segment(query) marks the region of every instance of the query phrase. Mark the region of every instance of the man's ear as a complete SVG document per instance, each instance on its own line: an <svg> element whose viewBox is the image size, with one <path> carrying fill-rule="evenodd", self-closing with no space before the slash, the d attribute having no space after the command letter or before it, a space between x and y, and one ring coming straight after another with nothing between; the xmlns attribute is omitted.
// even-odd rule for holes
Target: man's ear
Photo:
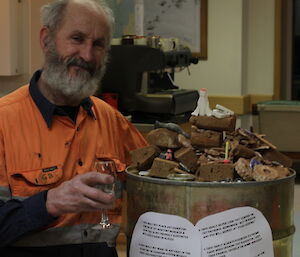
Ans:
<svg viewBox="0 0 300 257"><path fill-rule="evenodd" d="M46 27L42 27L40 31L40 45L43 51L45 52L47 50L48 46L49 39L50 35L49 29Z"/></svg>

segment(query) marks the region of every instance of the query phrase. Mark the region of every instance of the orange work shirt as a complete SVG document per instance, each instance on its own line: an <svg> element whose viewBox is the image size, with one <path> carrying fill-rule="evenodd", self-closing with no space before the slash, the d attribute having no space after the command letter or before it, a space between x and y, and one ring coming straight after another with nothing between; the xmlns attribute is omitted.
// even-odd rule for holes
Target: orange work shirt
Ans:
<svg viewBox="0 0 300 257"><path fill-rule="evenodd" d="M76 123L67 116L54 115L51 128L48 128L46 123L30 94L28 85L25 85L14 92L0 99L0 187L8 189L9 198L25 199L42 191L56 187L63 182L72 178L77 175L91 171L91 167L95 158L109 158L114 159L117 165L118 171L123 172L126 166L130 164L130 156L129 151L147 145L146 141L133 125L118 111L97 97L90 97L93 103L92 110L96 119L90 116L81 106L78 113ZM48 227L52 229L66 227L70 228L80 224L97 224L100 216L98 212L88 212L84 213L66 214L57 218L55 222ZM111 214L114 221L118 223L121 212L120 206L116 206L116 213Z"/></svg>

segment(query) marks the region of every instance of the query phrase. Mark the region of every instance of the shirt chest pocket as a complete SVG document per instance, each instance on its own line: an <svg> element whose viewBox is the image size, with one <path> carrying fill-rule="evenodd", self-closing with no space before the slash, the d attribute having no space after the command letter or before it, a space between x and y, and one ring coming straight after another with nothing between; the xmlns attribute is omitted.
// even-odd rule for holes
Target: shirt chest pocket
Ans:
<svg viewBox="0 0 300 257"><path fill-rule="evenodd" d="M10 181L11 191L13 196L26 197L33 195L41 191L49 189L56 186L62 178L63 174L61 165L55 165L43 168L24 171L14 171L10 172Z"/></svg>

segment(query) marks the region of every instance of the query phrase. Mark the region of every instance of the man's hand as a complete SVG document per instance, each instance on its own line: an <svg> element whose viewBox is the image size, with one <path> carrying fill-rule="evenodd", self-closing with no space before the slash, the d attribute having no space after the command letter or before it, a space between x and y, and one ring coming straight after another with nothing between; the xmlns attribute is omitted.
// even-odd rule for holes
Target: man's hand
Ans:
<svg viewBox="0 0 300 257"><path fill-rule="evenodd" d="M79 175L68 181L64 182L57 187L49 190L47 196L46 207L49 214L55 217L59 216L66 213L75 213L91 211L98 211L101 209L107 209L112 208L114 204L115 198L114 194L108 194L94 187L97 184L108 184L113 183L113 177L104 174L100 174L96 172L90 172L80 175Z"/></svg>

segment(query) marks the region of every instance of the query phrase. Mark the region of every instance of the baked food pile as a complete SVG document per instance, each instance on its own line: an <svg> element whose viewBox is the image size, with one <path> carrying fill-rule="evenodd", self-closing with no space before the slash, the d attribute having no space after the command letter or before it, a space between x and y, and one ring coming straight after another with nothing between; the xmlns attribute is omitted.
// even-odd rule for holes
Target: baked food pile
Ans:
<svg viewBox="0 0 300 257"><path fill-rule="evenodd" d="M210 117L206 116L191 116L190 120L191 128L191 133L189 134L181 129L177 124L156 122L156 128L148 133L147 138L149 146L131 151L132 165L140 171L147 171L147 176L155 177L165 179L175 174L188 174L193 176L194 180L203 182L222 181L228 182L235 181L267 181L279 179L287 177L291 175L292 160L288 157L278 151L274 145L265 139L264 135L257 134L241 128L235 129L236 119L235 115L223 118Z"/></svg>

